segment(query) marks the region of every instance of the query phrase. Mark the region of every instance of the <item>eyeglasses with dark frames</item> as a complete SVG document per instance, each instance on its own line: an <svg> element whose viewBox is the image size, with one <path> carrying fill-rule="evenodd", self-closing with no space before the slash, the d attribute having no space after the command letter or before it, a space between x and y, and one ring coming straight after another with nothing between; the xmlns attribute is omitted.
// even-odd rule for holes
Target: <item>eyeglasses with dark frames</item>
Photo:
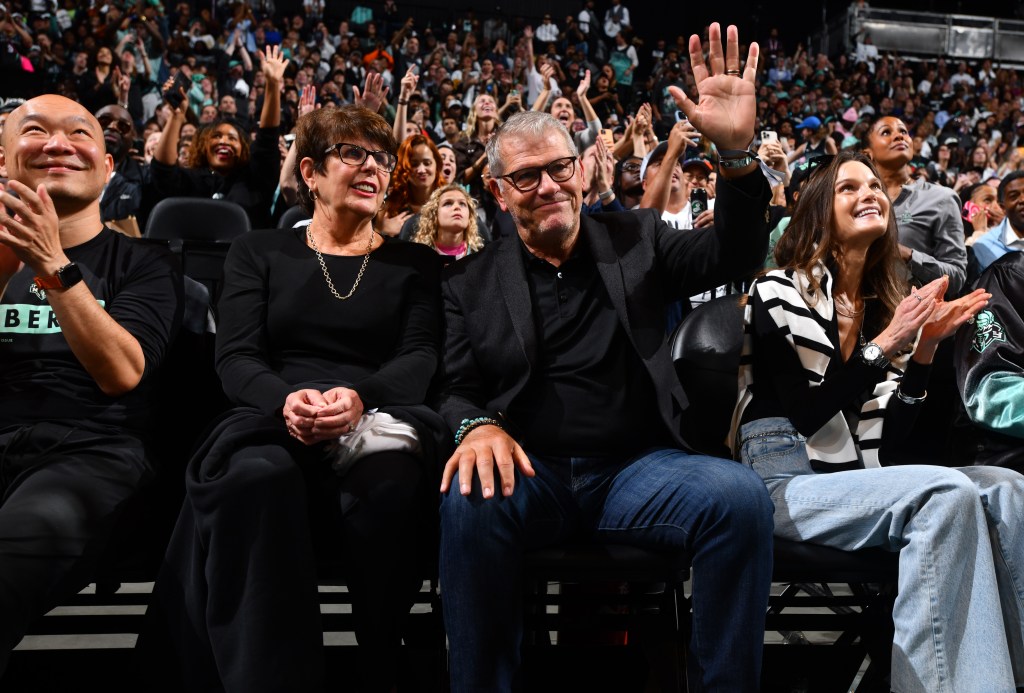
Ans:
<svg viewBox="0 0 1024 693"><path fill-rule="evenodd" d="M132 123L115 117L110 115L104 115L97 119L102 129L106 129L111 128L126 136L132 131L133 127Z"/></svg>
<svg viewBox="0 0 1024 693"><path fill-rule="evenodd" d="M633 173L638 173L641 168L641 164L637 162L629 162L631 163L626 163L621 166L621 170Z"/></svg>
<svg viewBox="0 0 1024 693"><path fill-rule="evenodd" d="M349 143L337 143L325 149L323 154L328 154L333 151L337 151L342 162L352 166L360 166L366 161L367 157L372 157L378 167L390 173L394 171L397 163L397 157L392 153L380 150L370 151L361 146Z"/></svg>
<svg viewBox="0 0 1024 693"><path fill-rule="evenodd" d="M541 181L542 175L545 171L552 181L560 183L571 179L576 170L576 163L577 157L570 156L554 160L544 166L526 168L498 177L507 180L520 192L528 192L537 188Z"/></svg>

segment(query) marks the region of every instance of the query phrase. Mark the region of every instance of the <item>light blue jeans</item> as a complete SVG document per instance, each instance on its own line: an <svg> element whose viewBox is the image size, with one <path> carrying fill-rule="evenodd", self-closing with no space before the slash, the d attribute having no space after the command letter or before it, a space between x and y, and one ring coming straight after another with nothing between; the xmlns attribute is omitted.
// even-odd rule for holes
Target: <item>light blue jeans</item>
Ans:
<svg viewBox="0 0 1024 693"><path fill-rule="evenodd" d="M898 594L895 604L891 688L898 693L1013 693L1024 680L1024 476L1005 468L987 467L948 468L928 465L896 466L818 474L811 470L804 439L786 418L764 418L741 427L741 460L763 478L775 506L775 535L788 539L813 542L847 550L876 547L900 552Z"/></svg>

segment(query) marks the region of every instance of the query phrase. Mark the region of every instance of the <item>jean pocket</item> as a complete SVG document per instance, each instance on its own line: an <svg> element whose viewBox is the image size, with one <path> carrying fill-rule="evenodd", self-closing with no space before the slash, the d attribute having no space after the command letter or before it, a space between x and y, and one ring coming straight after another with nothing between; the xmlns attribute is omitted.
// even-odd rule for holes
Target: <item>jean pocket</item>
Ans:
<svg viewBox="0 0 1024 693"><path fill-rule="evenodd" d="M742 432L740 453L742 462L750 467L764 479L813 473L806 451L805 438L790 427L778 429L760 427L756 430Z"/></svg>

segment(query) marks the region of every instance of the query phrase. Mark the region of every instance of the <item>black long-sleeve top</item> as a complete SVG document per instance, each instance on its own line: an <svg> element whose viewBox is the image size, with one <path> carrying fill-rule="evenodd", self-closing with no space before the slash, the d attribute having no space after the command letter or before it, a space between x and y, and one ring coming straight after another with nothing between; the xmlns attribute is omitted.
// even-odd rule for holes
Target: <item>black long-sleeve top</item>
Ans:
<svg viewBox="0 0 1024 693"><path fill-rule="evenodd" d="M235 240L225 264L224 289L219 305L220 322L217 337L216 367L229 398L238 405L257 407L267 413L279 413L288 394L306 386L347 386L357 391L365 407L422 404L438 363L440 334L439 259L427 246L386 239L371 255L355 293L345 302L332 296L315 253L304 243L305 228L253 232ZM353 283L365 256L323 256L337 290L344 296Z"/></svg>
<svg viewBox="0 0 1024 693"><path fill-rule="evenodd" d="M886 378L886 368L868 365L860 358L856 349L848 360L842 360L837 320L834 316L825 331L834 351L819 385L811 373L804 369L796 352L768 311L775 305L763 300L755 287L749 298L752 308L752 340L753 397L743 413L742 422L776 416L788 418L802 435L810 437L842 410L852 416L870 396L875 386ZM883 464L899 463L886 455L892 445L904 439L913 429L920 406L905 403L893 396L885 409L880 455ZM900 380L902 392L917 397L925 391L931 368L910 359ZM885 329L879 316L880 306L877 300L867 300L862 333L868 340ZM839 471L844 465L816 465L817 471ZM814 348L805 343L803 348Z"/></svg>
<svg viewBox="0 0 1024 693"><path fill-rule="evenodd" d="M244 208L254 229L272 228L271 207L274 193L278 185L281 161L278 145L278 127L258 128L251 150L250 160L247 165L237 167L226 176L207 169L195 169L174 165L166 165L154 159L151 165L151 181L158 198L174 196L192 196L226 200L237 203Z"/></svg>

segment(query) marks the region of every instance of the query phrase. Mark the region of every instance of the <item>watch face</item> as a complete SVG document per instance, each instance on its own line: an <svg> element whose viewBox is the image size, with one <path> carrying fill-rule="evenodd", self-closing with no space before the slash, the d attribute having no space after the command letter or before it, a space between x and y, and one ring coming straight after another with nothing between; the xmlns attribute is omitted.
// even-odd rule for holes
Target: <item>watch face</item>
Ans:
<svg viewBox="0 0 1024 693"><path fill-rule="evenodd" d="M58 270L57 275L62 288L69 288L82 281L83 277L80 269L76 263L69 263Z"/></svg>
<svg viewBox="0 0 1024 693"><path fill-rule="evenodd" d="M864 360L871 362L875 361L883 355L880 347L874 344L868 344L863 348L862 353Z"/></svg>

